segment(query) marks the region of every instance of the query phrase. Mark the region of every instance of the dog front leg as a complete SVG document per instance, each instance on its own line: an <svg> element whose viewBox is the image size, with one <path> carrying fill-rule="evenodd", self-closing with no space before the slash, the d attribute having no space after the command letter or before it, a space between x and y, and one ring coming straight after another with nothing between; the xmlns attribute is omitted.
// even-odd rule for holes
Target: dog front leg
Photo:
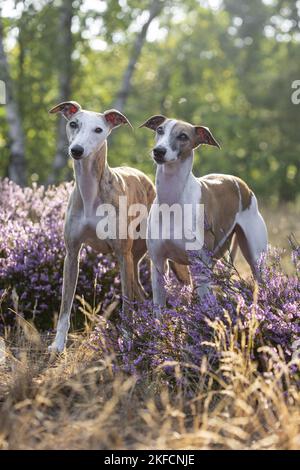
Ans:
<svg viewBox="0 0 300 470"><path fill-rule="evenodd" d="M159 315L161 310L161 308L165 307L166 303L165 275L166 263L164 262L161 263L160 266L156 266L152 261L151 263L151 275L152 281L153 301L154 305L155 313Z"/></svg>
<svg viewBox="0 0 300 470"><path fill-rule="evenodd" d="M213 266L213 261L209 255L205 251L199 254L199 259L196 260L196 271L194 274L194 279L193 279L196 292L200 301L207 295L211 292L211 277ZM195 263L193 259L192 264Z"/></svg>
<svg viewBox="0 0 300 470"><path fill-rule="evenodd" d="M196 289L197 295L199 299L200 300L205 299L203 298L211 292L210 286L210 283L208 279L206 278L202 278L198 285Z"/></svg>
<svg viewBox="0 0 300 470"><path fill-rule="evenodd" d="M123 304L123 312L127 312L129 302L134 301L134 266L132 252L128 252L119 257L120 269Z"/></svg>
<svg viewBox="0 0 300 470"><path fill-rule="evenodd" d="M48 348L50 352L62 352L64 349L70 324L70 318L72 306L78 278L80 245L72 246L72 249L68 249L67 252L64 263L62 297L61 305L55 340Z"/></svg>

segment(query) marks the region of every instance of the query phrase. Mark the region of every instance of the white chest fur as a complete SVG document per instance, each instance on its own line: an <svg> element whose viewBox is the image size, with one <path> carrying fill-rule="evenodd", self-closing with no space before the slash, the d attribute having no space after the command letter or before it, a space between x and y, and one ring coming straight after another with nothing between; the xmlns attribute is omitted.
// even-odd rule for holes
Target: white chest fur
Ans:
<svg viewBox="0 0 300 470"><path fill-rule="evenodd" d="M151 209L148 221L148 238L147 243L150 257L154 259L171 259L176 262L188 264L188 250L198 250L202 248L204 239L204 211L201 205L201 183L194 176L191 171L193 156L183 161L177 161L171 164L158 166L156 178L157 196Z"/></svg>
<svg viewBox="0 0 300 470"><path fill-rule="evenodd" d="M96 170L96 161L92 158L75 162L76 189L77 195L76 199L77 203L70 209L76 216L76 232L82 243L86 243L90 245L96 250L105 253L109 251L110 241L116 239L116 212L114 207L103 201L100 195L100 190L101 180ZM103 166L105 169L106 159L105 155L98 155L98 158L104 158Z"/></svg>

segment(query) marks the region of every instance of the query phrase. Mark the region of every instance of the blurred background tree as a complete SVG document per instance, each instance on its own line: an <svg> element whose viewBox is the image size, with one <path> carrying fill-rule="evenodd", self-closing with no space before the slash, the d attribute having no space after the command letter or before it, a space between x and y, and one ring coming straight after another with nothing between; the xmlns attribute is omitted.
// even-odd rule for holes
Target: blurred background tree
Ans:
<svg viewBox="0 0 300 470"><path fill-rule="evenodd" d="M71 163L68 158L63 121L49 117L47 110L59 101L71 98L77 100L86 108L101 111L115 105L124 111L134 125L140 124L151 114L160 113L209 126L223 146L221 151L205 147L198 151L195 161L195 173L199 175L211 172L225 172L240 175L262 196L283 201L295 200L300 191L300 152L299 123L300 107L291 102L293 80L300 79L300 1L288 0L179 0L98 0L2 0L0 22L0 78L7 83L9 102L0 108L0 176L9 176L20 184L41 183L56 183L72 177ZM154 169L149 153L153 136L145 130L130 131L127 127L116 131L110 143L109 160L111 165L135 165L153 177Z"/></svg>

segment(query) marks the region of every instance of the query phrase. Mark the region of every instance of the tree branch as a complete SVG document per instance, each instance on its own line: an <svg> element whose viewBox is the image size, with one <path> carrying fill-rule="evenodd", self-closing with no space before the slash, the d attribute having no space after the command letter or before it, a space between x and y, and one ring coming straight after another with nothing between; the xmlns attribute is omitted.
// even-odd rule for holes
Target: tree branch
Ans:
<svg viewBox="0 0 300 470"><path fill-rule="evenodd" d="M25 142L24 133L23 131L18 104L14 97L12 79L10 73L10 69L4 46L4 34L1 16L1 9L0 11L0 80L4 81L6 89L6 117L8 124L10 143L10 159L8 169L8 174L9 178L18 184L24 186L26 182Z"/></svg>
<svg viewBox="0 0 300 470"><path fill-rule="evenodd" d="M123 76L120 89L118 93L115 101L113 107L119 110L119 111L123 111L124 108L132 87L132 79L136 65L141 54L142 49L146 39L147 34L149 27L152 22L161 12L166 2L162 0L153 0L149 7L149 15L148 20L144 24L141 30L137 35L135 40L128 64Z"/></svg>

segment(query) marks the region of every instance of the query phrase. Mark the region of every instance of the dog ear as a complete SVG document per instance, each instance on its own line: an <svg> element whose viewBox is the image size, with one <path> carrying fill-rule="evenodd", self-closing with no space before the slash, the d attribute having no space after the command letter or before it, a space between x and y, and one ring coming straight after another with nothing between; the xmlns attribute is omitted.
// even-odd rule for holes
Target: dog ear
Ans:
<svg viewBox="0 0 300 470"><path fill-rule="evenodd" d="M201 144L206 144L218 147L220 150L220 145L213 136L209 128L202 126L196 126L194 127L196 136L195 143L195 147L197 147Z"/></svg>
<svg viewBox="0 0 300 470"><path fill-rule="evenodd" d="M104 117L107 122L112 128L117 127L122 124L128 124L132 129L132 126L130 122L125 115L124 115L120 112L114 109L109 110L104 112Z"/></svg>
<svg viewBox="0 0 300 470"><path fill-rule="evenodd" d="M48 112L52 114L60 112L67 120L70 120L74 114L75 114L81 110L81 106L75 101L67 101L59 104L55 106L51 109Z"/></svg>
<svg viewBox="0 0 300 470"><path fill-rule="evenodd" d="M156 115L151 117L141 125L140 124L139 128L146 127L152 130L156 131L157 127L158 127L167 119L165 116L161 115Z"/></svg>

